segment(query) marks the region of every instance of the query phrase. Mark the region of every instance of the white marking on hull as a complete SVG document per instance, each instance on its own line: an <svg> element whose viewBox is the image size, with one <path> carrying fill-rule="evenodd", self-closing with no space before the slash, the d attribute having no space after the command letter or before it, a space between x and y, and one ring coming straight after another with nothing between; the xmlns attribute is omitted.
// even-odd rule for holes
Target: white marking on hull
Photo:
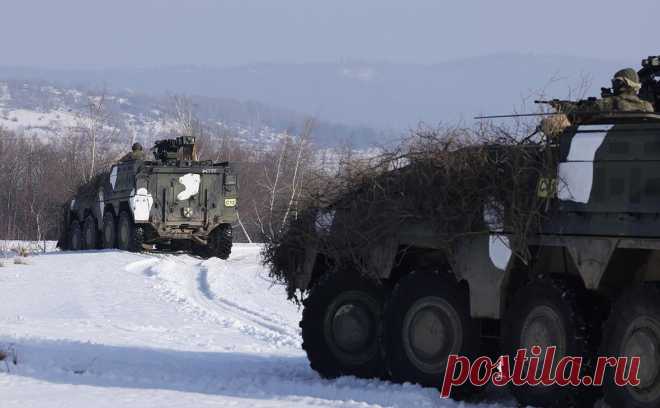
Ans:
<svg viewBox="0 0 660 408"><path fill-rule="evenodd" d="M317 233L325 233L329 232L331 228L334 221L335 213L334 209L329 211L322 211L317 215L315 223L315 228Z"/></svg>
<svg viewBox="0 0 660 408"><path fill-rule="evenodd" d="M503 271L505 271L511 258L512 254L508 237L501 235L490 235L489 240L489 256L491 261L496 268Z"/></svg>
<svg viewBox="0 0 660 408"><path fill-rule="evenodd" d="M503 230L501 216L504 212L502 204L498 202L491 196L487 201L484 207L483 216L484 222L491 232L492 231L498 232Z"/></svg>
<svg viewBox="0 0 660 408"><path fill-rule="evenodd" d="M614 125L583 125L578 128L578 133L573 137L567 158L567 162L560 163L558 169L558 190L557 194L559 199L565 201L571 201L585 204L589 202L591 192L593 187L594 167L594 161L596 152L602 145L607 134ZM587 131L592 133L579 133Z"/></svg>
<svg viewBox="0 0 660 408"><path fill-rule="evenodd" d="M148 192L146 188L141 188L136 191L132 191L131 196L129 199L130 207L133 213L133 217L135 221L148 221L151 210L153 203L153 199L152 195Z"/></svg>
<svg viewBox="0 0 660 408"><path fill-rule="evenodd" d="M184 201L197 194L198 195L201 178L199 174L195 174L189 173L179 178L178 181L186 188L176 196L179 201Z"/></svg>
<svg viewBox="0 0 660 408"><path fill-rule="evenodd" d="M557 195L560 200L569 201L586 204L589 200L593 184L593 162L568 162L559 164L558 173L559 182Z"/></svg>
<svg viewBox="0 0 660 408"><path fill-rule="evenodd" d="M599 132L597 133L577 133L572 139L567 161L593 161L597 150L602 144L608 132Z"/></svg>
<svg viewBox="0 0 660 408"><path fill-rule="evenodd" d="M587 132L591 131L595 131L608 132L615 125L609 124L605 124L607 125L582 125L578 127L578 131Z"/></svg>
<svg viewBox="0 0 660 408"><path fill-rule="evenodd" d="M113 167L110 174L110 183L114 192L115 189L115 186L116 184L118 167L117 166L113 166Z"/></svg>

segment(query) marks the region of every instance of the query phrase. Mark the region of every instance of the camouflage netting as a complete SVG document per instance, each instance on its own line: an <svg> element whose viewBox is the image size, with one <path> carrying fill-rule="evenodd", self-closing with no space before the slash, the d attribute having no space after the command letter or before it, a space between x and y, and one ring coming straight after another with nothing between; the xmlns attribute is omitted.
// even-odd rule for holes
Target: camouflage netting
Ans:
<svg viewBox="0 0 660 408"><path fill-rule="evenodd" d="M340 176L335 178L318 177L318 181L308 191L296 217L267 243L264 250L264 261L270 268L272 276L287 285L289 297L296 299L296 292L301 289L300 276L304 264L306 248L315 248L329 260L328 267L340 270L348 268L374 278L373 248L384 245L405 226L419 224L430 226L443 237L439 244L450 254L455 240L469 234L501 230L512 234L511 245L515 254L523 259L528 258L526 237L539 227L546 201L537 197L536 189L538 178L550 173L549 167L553 162L542 142L526 139L520 142L501 129L477 130L452 129L448 130L419 130L396 151L384 153L366 163L347 165Z"/></svg>

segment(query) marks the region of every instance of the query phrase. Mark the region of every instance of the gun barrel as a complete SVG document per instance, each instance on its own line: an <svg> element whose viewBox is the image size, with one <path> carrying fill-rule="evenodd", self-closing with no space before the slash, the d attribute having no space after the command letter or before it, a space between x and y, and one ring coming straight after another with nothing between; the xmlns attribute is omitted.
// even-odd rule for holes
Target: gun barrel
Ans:
<svg viewBox="0 0 660 408"><path fill-rule="evenodd" d="M560 101L557 99L553 99L555 100L534 100L534 103L537 104L552 104Z"/></svg>
<svg viewBox="0 0 660 408"><path fill-rule="evenodd" d="M562 113L556 112L549 112L547 113L538 113L520 114L498 115L486 116L482 116L474 117L475 120L486 119L509 118L525 117L546 116L562 115Z"/></svg>

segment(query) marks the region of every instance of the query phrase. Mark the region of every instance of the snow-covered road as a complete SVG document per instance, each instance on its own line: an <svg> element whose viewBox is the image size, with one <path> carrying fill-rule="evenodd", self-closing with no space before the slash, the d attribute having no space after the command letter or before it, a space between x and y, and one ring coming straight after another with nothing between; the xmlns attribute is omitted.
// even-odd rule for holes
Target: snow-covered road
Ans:
<svg viewBox="0 0 660 408"><path fill-rule="evenodd" d="M204 261L185 255L147 255L113 251L57 252L29 257L27 266L6 262L0 271L0 350L15 350L18 364L0 365L0 407L68 407L301 407L468 407L451 401L441 400L435 390L346 377L335 380L322 380L311 370L301 349L298 325L300 310L287 300L283 288L271 282L259 261L259 246L237 245L229 261L215 259Z"/></svg>

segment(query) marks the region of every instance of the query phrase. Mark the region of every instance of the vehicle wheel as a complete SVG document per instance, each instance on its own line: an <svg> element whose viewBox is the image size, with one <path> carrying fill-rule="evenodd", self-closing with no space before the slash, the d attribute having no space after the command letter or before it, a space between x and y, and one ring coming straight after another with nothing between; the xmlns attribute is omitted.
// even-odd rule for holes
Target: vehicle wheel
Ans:
<svg viewBox="0 0 660 408"><path fill-rule="evenodd" d="M138 252L142 250L142 245L144 241L144 229L134 224L132 216L126 211L121 211L119 218L117 232L117 240L118 248L124 250L135 252Z"/></svg>
<svg viewBox="0 0 660 408"><path fill-rule="evenodd" d="M83 224L83 249L97 249L97 240L98 232L96 222L92 216L87 216Z"/></svg>
<svg viewBox="0 0 660 408"><path fill-rule="evenodd" d="M77 251L82 249L83 238L82 229L78 220L73 220L70 225L69 240L69 249L72 250Z"/></svg>
<svg viewBox="0 0 660 408"><path fill-rule="evenodd" d="M557 348L553 367L563 357L583 357L583 375L592 373L587 372L593 361L594 347L589 336L595 329L586 326L591 319L586 316L586 307L578 303L578 299L588 299L580 287L561 280L544 280L531 283L523 287L515 294L504 318L502 328L503 350L509 356L512 366L516 352L520 349L527 349L529 357L532 346L540 346L542 350L540 361L544 360L546 347L553 346ZM591 407L599 395L595 387L558 386L510 386L512 393L522 405L550 407L582 406ZM538 378L543 367L539 367ZM526 367L523 374L527 372Z"/></svg>
<svg viewBox="0 0 660 408"><path fill-rule="evenodd" d="M230 225L222 225L213 230L209 237L207 245L193 244L192 249L193 253L198 256L205 259L215 256L223 260L228 259L231 253L232 247L232 230Z"/></svg>
<svg viewBox="0 0 660 408"><path fill-rule="evenodd" d="M605 378L604 389L606 403L611 407L624 408L648 408L660 406L660 290L656 287L648 285L626 291L615 304L605 327L602 351L602 356L627 357L640 357L641 362L639 372L640 385L636 387L630 386L620 387L615 384L611 370Z"/></svg>
<svg viewBox="0 0 660 408"><path fill-rule="evenodd" d="M456 354L473 359L480 347L478 326L470 316L468 291L456 282L455 278L448 274L441 274L430 272L413 272L399 281L385 307L383 347L388 358L388 367L393 380L399 382L412 382L427 386L440 388L443 380L449 354ZM452 398L463 398L473 389L469 387L455 387Z"/></svg>
<svg viewBox="0 0 660 408"><path fill-rule="evenodd" d="M103 217L103 248L109 249L117 247L117 227L114 215L110 212L106 211Z"/></svg>
<svg viewBox="0 0 660 408"><path fill-rule="evenodd" d="M333 378L343 375L352 375L364 378L381 377L384 373L384 363L379 351L378 338L382 315L382 308L385 295L384 289L373 282L359 276L357 270L352 273L329 273L321 278L304 301L304 308L300 326L302 330L303 348L306 352L312 368L325 378Z"/></svg>
<svg viewBox="0 0 660 408"><path fill-rule="evenodd" d="M215 229L211 238L211 246L213 249L215 256L223 260L228 259L231 253L232 247L232 231L231 226L227 225L222 225Z"/></svg>

